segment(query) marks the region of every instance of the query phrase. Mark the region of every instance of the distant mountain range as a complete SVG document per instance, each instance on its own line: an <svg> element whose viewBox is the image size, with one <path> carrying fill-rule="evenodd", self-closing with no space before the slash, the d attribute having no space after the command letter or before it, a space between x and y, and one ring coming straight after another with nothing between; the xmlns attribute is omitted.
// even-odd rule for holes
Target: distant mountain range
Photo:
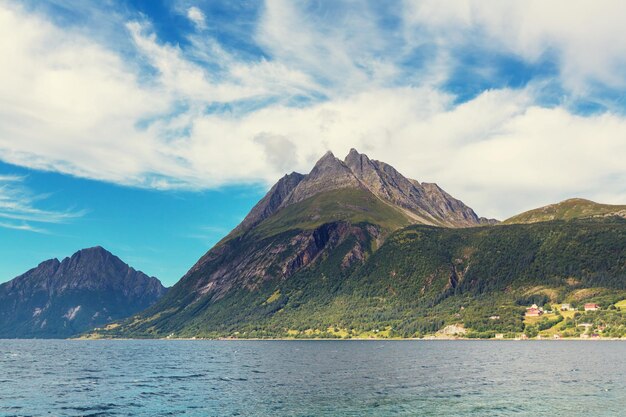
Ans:
<svg viewBox="0 0 626 417"><path fill-rule="evenodd" d="M52 259L42 262L36 267L10 281L0 285L0 338L62 338L69 337L129 316L150 306L166 293L166 288L155 278L135 270L100 246L82 250L63 260Z"/></svg>
<svg viewBox="0 0 626 417"><path fill-rule="evenodd" d="M206 253L170 291L153 306L104 330L89 333L91 337L363 337L396 336L411 337L454 329L487 338L499 333L513 334L525 331L524 306L530 302L569 302L574 304L588 299L609 305L626 297L626 221L620 215L622 208L577 200L515 216L504 223L479 217L473 210L435 185L406 178L388 164L373 160L353 149L342 161L329 152L321 158L308 175L292 173L279 180L232 232Z"/></svg>

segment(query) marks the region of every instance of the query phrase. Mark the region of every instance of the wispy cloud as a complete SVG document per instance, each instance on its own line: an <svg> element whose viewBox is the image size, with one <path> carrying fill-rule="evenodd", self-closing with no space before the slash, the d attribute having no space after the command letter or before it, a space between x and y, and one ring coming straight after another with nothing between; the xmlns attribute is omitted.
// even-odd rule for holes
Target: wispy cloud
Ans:
<svg viewBox="0 0 626 417"><path fill-rule="evenodd" d="M5 220L0 221L0 227L5 228L42 233L48 233L47 229L31 224L55 224L67 222L84 215L85 211L59 211L42 209L37 207L38 204L45 200L47 196L33 194L24 184L25 177L9 175L0 175L0 218Z"/></svg>
<svg viewBox="0 0 626 417"><path fill-rule="evenodd" d="M35 227L32 226L26 223L18 224L0 222L0 228L4 228L16 230L27 231L31 232L47 234L49 233L47 230Z"/></svg>
<svg viewBox="0 0 626 417"><path fill-rule="evenodd" d="M206 28L206 19L204 14L198 7L192 6L187 9L187 17L195 24L198 29L202 29Z"/></svg>
<svg viewBox="0 0 626 417"><path fill-rule="evenodd" d="M626 177L626 146L622 138L626 127L626 35L621 19L626 7L622 1L578 2L501 1L495 4L478 1L406 1L390 5L377 2L316 2L266 1L246 31L246 40L214 36L214 25L230 25L229 19L211 18L205 2L175 1L176 15L194 22L183 44L162 37L148 15L116 16L106 21L107 33L116 28L115 42L76 27L57 25L47 13L27 10L13 2L0 0L0 53L5 64L0 67L0 159L15 164L127 185L155 188L208 188L234 183L270 183L289 170L306 171L327 148L341 154L354 146L390 163L419 180L436 181L485 215L504 217L519 210L577 194L614 202L626 194L624 182L606 180ZM23 211L11 214L14 221L31 221L42 213ZM254 42L255 54L239 48ZM600 109L593 112L580 111L592 105Z"/></svg>

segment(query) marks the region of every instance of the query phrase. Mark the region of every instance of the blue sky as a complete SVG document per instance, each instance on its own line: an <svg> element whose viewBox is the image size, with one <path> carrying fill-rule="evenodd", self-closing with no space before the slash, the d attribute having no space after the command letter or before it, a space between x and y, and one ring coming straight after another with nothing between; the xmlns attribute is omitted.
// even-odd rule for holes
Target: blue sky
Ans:
<svg viewBox="0 0 626 417"><path fill-rule="evenodd" d="M16 210L4 209L0 216L0 252L4 255L0 269L6 278L11 278L44 260L54 257L61 259L82 248L101 245L131 265L148 273L162 278L167 284L172 284L214 244L231 230L264 193L264 188L247 186L229 186L214 190L189 191L183 190L155 190L129 187L54 173L36 171L0 163L0 173L9 173L14 178L4 182L5 191L11 189L16 200L25 204ZM18 218L4 217L4 213ZM34 212L29 209L44 210Z"/></svg>
<svg viewBox="0 0 626 417"><path fill-rule="evenodd" d="M66 257L84 246L103 245L133 266L172 285L207 250L237 224L274 181L288 171L307 172L326 149L342 156L352 147L393 165L406 175L422 181L436 182L484 216L505 218L521 211L575 196L610 203L626 203L626 31L622 22L626 7L622 1L475 1L327 1L111 0L92 2L73 0L0 0L0 223L0 283L51 257Z"/></svg>

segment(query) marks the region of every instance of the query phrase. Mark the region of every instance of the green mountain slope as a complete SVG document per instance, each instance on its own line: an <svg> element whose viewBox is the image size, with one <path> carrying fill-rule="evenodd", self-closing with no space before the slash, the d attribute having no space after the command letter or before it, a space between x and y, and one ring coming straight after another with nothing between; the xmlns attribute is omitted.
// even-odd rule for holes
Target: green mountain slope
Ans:
<svg viewBox="0 0 626 417"><path fill-rule="evenodd" d="M377 251L368 255L365 262L345 267L344 260L353 247L354 237L347 239L310 267L299 271L287 280L272 278L256 288L235 288L219 298L185 305L172 303L149 311L104 336L162 337L172 335L179 337L337 337L388 336L411 337L433 333L449 325L461 325L473 334L492 336L496 333L518 333L524 330L524 307L534 302L571 303L594 301L608 305L626 297L626 221L618 219L601 219L462 229L448 229L425 226L411 226L392 234ZM276 235L272 243L289 239L289 235Z"/></svg>
<svg viewBox="0 0 626 417"><path fill-rule="evenodd" d="M267 236L280 233L289 230L300 229L298 230L313 229L327 223L342 221L354 224L367 223L380 226L384 230L393 231L413 223L408 215L366 191L358 189L342 189L318 194L303 201L289 206L262 222L255 228L254 233L259 236Z"/></svg>
<svg viewBox="0 0 626 417"><path fill-rule="evenodd" d="M577 199L569 199L559 203L546 206L528 211L512 217L503 222L506 224L525 223L532 223L556 220L570 220L580 218L589 218L615 216L626 218L626 205L615 205L601 204L588 200L576 198Z"/></svg>
<svg viewBox="0 0 626 417"><path fill-rule="evenodd" d="M123 324L115 333L137 336L162 336L188 328L187 334L201 332L207 316L223 325L226 321L239 320L239 306L249 306L250 297L261 297L261 309L274 312L282 300L277 298L278 303L262 303L273 294L266 294L268 288L278 282L287 282L300 272L316 265L334 264L339 274L344 274L363 262L393 230L411 223L401 213L365 193L356 191L343 193L330 192L321 194L291 206L276 216L268 219L252 230L222 242L203 257L169 292L166 297L142 314ZM220 316L212 306L232 303L232 310L224 311L225 316ZM324 209L323 214L317 214L319 208Z"/></svg>

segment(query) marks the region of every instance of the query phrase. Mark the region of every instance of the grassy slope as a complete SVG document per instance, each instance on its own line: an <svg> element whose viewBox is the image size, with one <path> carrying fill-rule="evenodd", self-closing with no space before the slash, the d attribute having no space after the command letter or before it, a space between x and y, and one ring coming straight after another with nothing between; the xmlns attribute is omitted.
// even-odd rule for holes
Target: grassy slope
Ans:
<svg viewBox="0 0 626 417"><path fill-rule="evenodd" d="M343 189L322 193L303 201L285 208L260 224L254 231L255 235L264 237L278 234L289 230L300 229L312 229L326 223L337 221L347 221L353 224L366 223L378 225L389 231L393 231L408 225L412 223L405 214L380 200L371 193L360 189Z"/></svg>
<svg viewBox="0 0 626 417"><path fill-rule="evenodd" d="M363 266L344 271L339 266L344 255L352 247L349 241L321 262L284 281L269 281L256 292L235 291L215 303L208 304L176 322L154 320L147 333L145 324L133 332L116 334L126 336L165 336L171 332L180 337L202 336L273 337L343 337L382 334L404 337L433 333L448 324L462 323L474 335L512 334L524 330L524 306L536 302L567 302L580 303L591 300L609 305L626 298L626 220L612 218L464 229L445 229L426 226L411 226L394 233L377 252L371 255Z"/></svg>
<svg viewBox="0 0 626 417"><path fill-rule="evenodd" d="M512 217L504 221L505 224L513 224L520 223L524 224L556 220L570 220L580 218L602 217L612 215L619 215L626 218L626 205L612 205L595 203L595 202L583 199L571 199L559 203L528 211Z"/></svg>

